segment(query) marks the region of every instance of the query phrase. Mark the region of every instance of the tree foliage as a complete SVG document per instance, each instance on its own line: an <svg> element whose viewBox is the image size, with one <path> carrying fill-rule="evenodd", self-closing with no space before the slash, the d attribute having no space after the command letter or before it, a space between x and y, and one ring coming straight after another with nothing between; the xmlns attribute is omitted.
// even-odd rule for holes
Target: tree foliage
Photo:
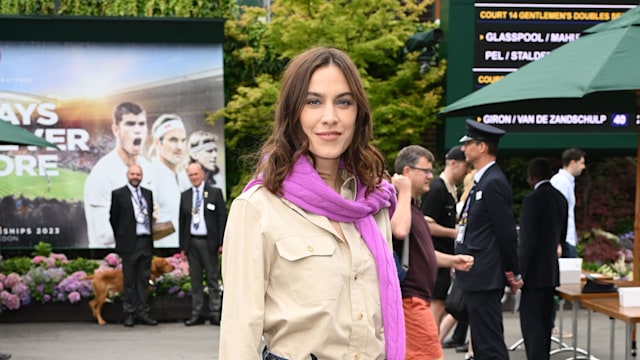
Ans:
<svg viewBox="0 0 640 360"><path fill-rule="evenodd" d="M210 17L225 17L233 13L235 9L235 1L229 0L56 0L1 0L0 5L0 13L6 15L50 15L115 16L143 16L150 17L154 16L189 17L199 18Z"/></svg>
<svg viewBox="0 0 640 360"><path fill-rule="evenodd" d="M601 228L619 234L633 230L635 203L635 194L637 159L629 157L603 157L591 157L587 159L587 167L583 174L576 179L576 201L575 218L578 231L587 231L594 228Z"/></svg>
<svg viewBox="0 0 640 360"><path fill-rule="evenodd" d="M254 163L249 155L253 155L270 130L274 114L273 110L279 91L279 80L286 63L297 54L311 47L320 45L338 48L348 53L359 68L372 107L377 145L385 155L389 166L400 147L410 143L424 144L429 132L435 130L436 112L442 104L444 63L421 74L416 54L403 52L408 36L434 25L420 23L419 17L431 2L414 3L391 0L342 0L329 2L322 0L280 0L273 3L270 15L263 9L245 9L241 17L226 23L225 34L230 44L227 55L234 63L225 63L225 71L244 71L244 75L239 74L237 87L228 88L227 106L208 117L210 121L224 117L226 121L225 132L227 139L228 169L237 168L227 175L232 192L231 198L235 197L251 175Z"/></svg>

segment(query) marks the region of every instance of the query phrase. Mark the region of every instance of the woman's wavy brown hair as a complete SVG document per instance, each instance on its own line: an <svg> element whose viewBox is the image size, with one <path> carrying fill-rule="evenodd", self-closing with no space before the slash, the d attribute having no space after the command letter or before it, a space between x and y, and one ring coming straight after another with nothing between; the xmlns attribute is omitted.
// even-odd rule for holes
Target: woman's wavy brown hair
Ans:
<svg viewBox="0 0 640 360"><path fill-rule="evenodd" d="M304 107L311 77L317 69L331 65L337 66L345 76L357 106L357 114L353 140L342 156L345 167L356 175L367 188L367 193L374 191L384 172L384 160L379 151L371 145L373 126L370 108L358 70L355 65L345 53L334 48L316 47L304 52L292 59L284 72L279 99L276 107L275 122L272 133L262 147L255 175L262 173L263 183L273 194L281 193L283 180L290 171L299 156L308 155L315 162L313 155L309 151L309 141L300 124L300 115Z"/></svg>

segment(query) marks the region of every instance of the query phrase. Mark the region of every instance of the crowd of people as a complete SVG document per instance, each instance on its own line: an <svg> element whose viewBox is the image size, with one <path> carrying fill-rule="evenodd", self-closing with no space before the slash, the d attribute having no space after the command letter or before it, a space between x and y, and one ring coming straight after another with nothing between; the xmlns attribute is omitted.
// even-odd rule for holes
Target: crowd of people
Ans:
<svg viewBox="0 0 640 360"><path fill-rule="evenodd" d="M370 109L357 68L344 52L332 48L316 47L301 53L288 64L283 77L272 133L256 156L255 176L231 205L223 243L222 274L225 280L219 358L306 359L360 358L367 359L442 359L448 322L444 303L452 286L462 289L466 312L458 327L470 334L469 346L462 349L467 359L508 359L502 324L502 300L506 290L514 294L522 289L522 321L533 325L522 329L528 359L549 358L548 348L553 324L553 290L559 283L558 256L571 256L565 246L572 225L571 219L573 204L554 187L550 163L544 159L533 159L528 168L528 181L533 190L524 200L519 243L510 184L497 163L498 144L506 131L468 119L460 144L446 152L444 171L434 179L433 168L436 158L430 150L418 145L408 145L398 152L392 177L385 170L382 156L372 144L372 121ZM564 152L581 155L563 171L575 178L584 167L584 153L574 149ZM400 280L393 253L408 252L408 270ZM462 195L457 187L465 178L469 180ZM540 210L552 202L555 211Z"/></svg>
<svg viewBox="0 0 640 360"><path fill-rule="evenodd" d="M93 166L85 184L85 207L90 247L114 247L123 259L125 326L158 324L148 315L147 290L155 222L169 222L177 231L165 239L167 246L179 247L189 262L192 293L192 315L184 324L191 327L209 321L221 327L219 359L329 359L348 358L401 360L443 359L443 347L460 346L467 359L509 359L502 324L502 300L505 293L522 291L520 314L527 359L548 359L554 318L553 297L559 281L558 256L576 257L574 178L585 168L584 152L570 148L562 154L563 167L554 177L549 161L539 157L530 162L526 172L532 192L524 199L518 236L510 184L497 163L498 144L506 131L469 119L459 145L444 154L444 171L434 177L435 155L420 145L406 145L397 153L392 176L386 171L382 154L372 145L373 125L371 111L358 70L347 54L334 48L316 47L301 53L288 64L283 77L272 133L256 156L255 174L227 213L219 177L217 136L200 130L187 137L186 125L177 114L163 114L151 125L151 147L146 157L142 155L148 134L146 110L135 102L124 102L114 107L112 128L116 145ZM446 300L453 286L462 290L466 316L453 320L446 314ZM25 199L3 199L1 206L36 215ZM399 279L393 252L408 257L407 275ZM454 320L458 320L455 340L445 340ZM218 255L222 252L223 295L219 283Z"/></svg>

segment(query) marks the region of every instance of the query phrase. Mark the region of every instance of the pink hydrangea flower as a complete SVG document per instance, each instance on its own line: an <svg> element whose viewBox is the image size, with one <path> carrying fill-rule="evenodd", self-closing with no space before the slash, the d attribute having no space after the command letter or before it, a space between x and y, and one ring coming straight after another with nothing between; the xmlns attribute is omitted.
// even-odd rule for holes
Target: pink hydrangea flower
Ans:
<svg viewBox="0 0 640 360"><path fill-rule="evenodd" d="M188 262L184 260L180 253L176 253L171 257L166 259L174 268L174 270L170 273L173 275L177 277L185 276L189 274L188 266Z"/></svg>
<svg viewBox="0 0 640 360"><path fill-rule="evenodd" d="M39 255L37 256L36 256L32 259L32 263L36 265L38 265L45 261L46 259L46 257Z"/></svg>
<svg viewBox="0 0 640 360"><path fill-rule="evenodd" d="M12 310L16 310L20 308L20 301L18 296L14 294L12 294L6 291L2 291L0 294L0 301L7 309Z"/></svg>
<svg viewBox="0 0 640 360"><path fill-rule="evenodd" d="M105 258L105 262L110 266L115 268L116 267L121 263L120 257L117 254L113 253L109 253Z"/></svg>
<svg viewBox="0 0 640 360"><path fill-rule="evenodd" d="M14 286L22 281L20 277L21 276L16 273L10 273L6 278L4 282L5 287L9 289L13 288Z"/></svg>
<svg viewBox="0 0 640 360"><path fill-rule="evenodd" d="M69 262L65 254L57 253L52 253L48 256L51 258L55 260L59 260L63 265Z"/></svg>
<svg viewBox="0 0 640 360"><path fill-rule="evenodd" d="M56 266L56 260L50 257L44 259L44 263L45 263L47 268L52 268Z"/></svg>

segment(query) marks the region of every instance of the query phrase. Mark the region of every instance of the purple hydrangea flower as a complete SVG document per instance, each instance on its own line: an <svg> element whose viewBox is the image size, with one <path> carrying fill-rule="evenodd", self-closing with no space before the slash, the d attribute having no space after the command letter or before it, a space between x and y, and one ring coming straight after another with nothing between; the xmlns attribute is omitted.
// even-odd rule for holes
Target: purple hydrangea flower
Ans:
<svg viewBox="0 0 640 360"><path fill-rule="evenodd" d="M69 293L68 298L71 303L75 303L79 302L81 298L80 294L76 291L72 291L74 292Z"/></svg>

